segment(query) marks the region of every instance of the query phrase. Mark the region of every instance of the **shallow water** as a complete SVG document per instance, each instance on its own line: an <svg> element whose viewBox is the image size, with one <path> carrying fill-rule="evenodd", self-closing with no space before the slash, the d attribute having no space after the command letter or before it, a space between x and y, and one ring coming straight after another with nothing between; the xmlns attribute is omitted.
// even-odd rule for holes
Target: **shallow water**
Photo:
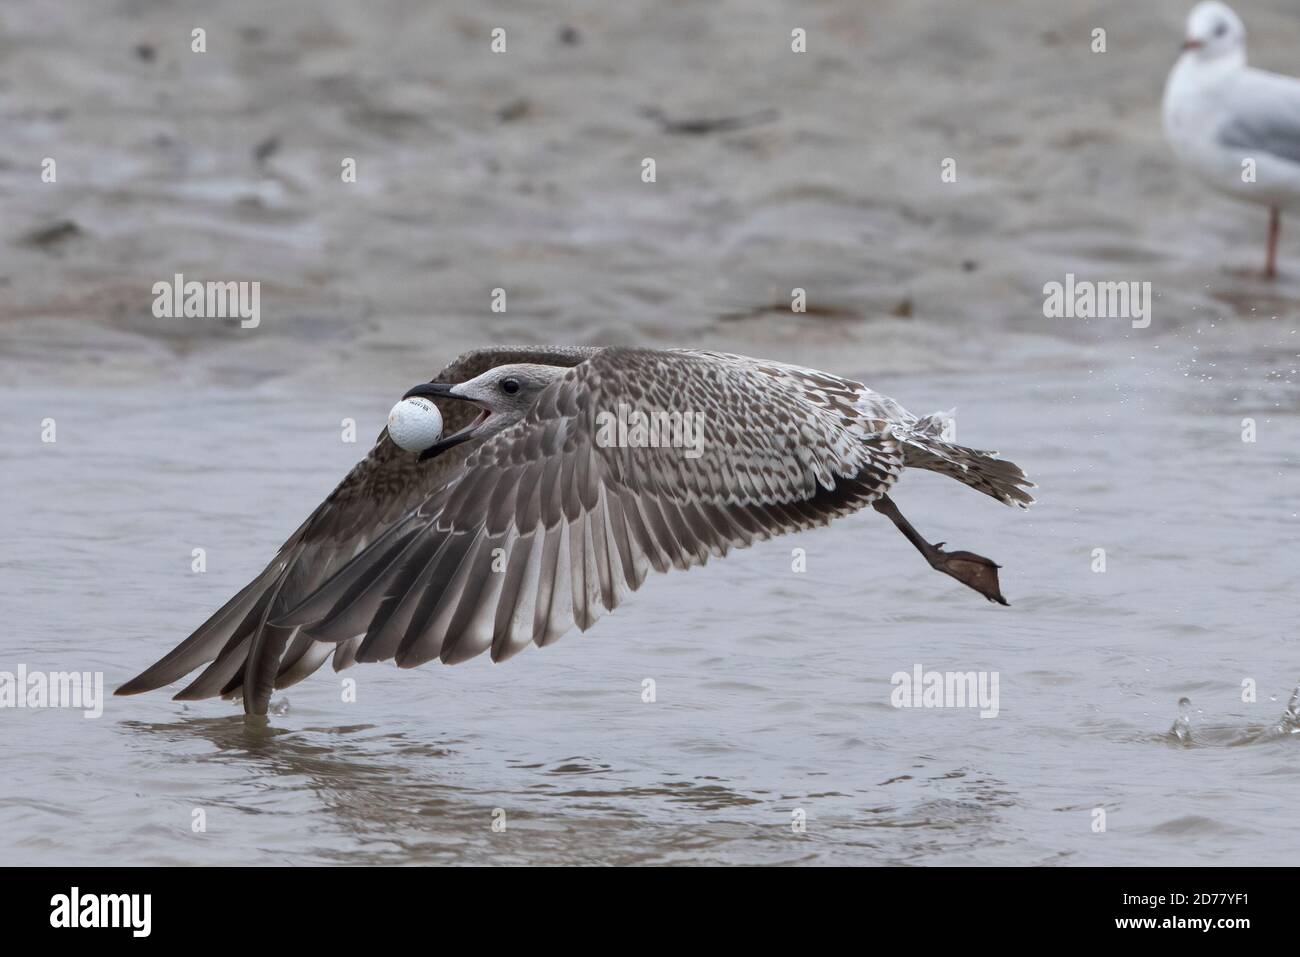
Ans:
<svg viewBox="0 0 1300 957"><path fill-rule="evenodd" d="M590 631L495 667L485 660L408 671L368 664L337 675L327 669L283 693L288 712L251 727L231 702L171 703L164 694L112 699L98 721L64 710L7 711L0 783L5 863L827 862L933 864L1290 863L1300 846L1300 822L1288 811L1300 772L1295 735L1261 734L1282 715L1300 667L1294 624L1295 455L1300 423L1266 388L1252 396L1149 350L1140 365L946 376L943 382L871 380L918 410L961 403L958 438L1013 455L1040 484L1040 503L1027 513L1007 509L937 475L908 473L894 497L923 533L998 559L1011 608L993 606L928 568L901 537L875 513L743 551L702 569L653 578L631 602ZM353 414L363 436L378 431L388 398L309 399L287 392L115 390L3 396L24 423L53 414L61 427L57 444L33 450L31 436L5 435L3 469L19 493L7 499L5 662L46 670L103 670L111 687L156 658L248 579L362 449L339 441L338 420ZM890 707L891 674L923 668L1000 673L1000 713ZM1190 746L1169 735L1180 696L1192 699ZM1244 402L1260 420L1261 440L1242 444L1236 419ZM207 573L190 572L191 548L207 549ZM340 677L357 679L356 702L343 702ZM806 549L807 572L791 572L793 547ZM1242 703L1244 678L1255 679L1259 701ZM1106 549L1106 572L1091 571L1093 548ZM1093 833L1094 808L1106 809L1106 832ZM204 810L207 832L191 833L194 810ZM642 702L643 679L655 680L656 701ZM791 830L795 811L806 814L806 833Z"/></svg>
<svg viewBox="0 0 1300 957"><path fill-rule="evenodd" d="M1174 169L1159 130L1159 98L1188 3L1052 5L1012 0L970 12L952 0L820 3L801 11L810 53L789 53L790 5L770 3L367 4L125 4L12 2L0 13L0 188L5 208L0 260L0 670L102 670L110 689L166 652L251 577L367 447L395 398L466 347L513 341L707 347L802 363L858 377L919 413L958 406L958 441L1004 451L1040 483L1038 506L1014 512L935 474L906 475L894 498L924 535L998 559L1010 608L995 607L933 571L874 512L657 579L594 630L497 666L328 669L277 696L283 712L254 727L231 702L173 703L162 693L110 700L98 720L68 710L0 708L0 864L835 862L875 864L1290 864L1300 850L1298 736L1274 732L1300 674L1294 578L1298 515L1300 240L1284 225L1281 279L1267 286L1236 271L1261 259L1265 214L1199 192ZM261 326L154 319L151 286L179 272L200 280L263 281ZM1042 288L1065 277L1152 282L1154 322L1044 320ZM999 673L999 711L892 708L890 676L915 668ZM1300 27L1289 0L1251 10L1251 62L1290 71ZM720 135L665 135L645 108L686 119L776 111L770 122ZM192 56L186 40L201 11L212 49ZM490 28L509 27L510 55L487 53ZM39 183L33 164L57 155L59 185ZM1110 53L1087 47L1096 23L1110 29ZM791 288L808 289L809 314L788 312ZM358 182L339 182L342 156L358 158ZM507 313L488 311L496 286L510 289ZM644 156L660 163L653 188L638 177ZM358 444L339 441L343 418L357 420ZM44 418L57 420L57 443L39 442ZM956 183L938 179L945 157L958 160ZM1186 741L1170 732L1188 698ZM1258 441L1240 441L1244 417L1257 420ZM191 572L192 549L206 549L207 571Z"/></svg>

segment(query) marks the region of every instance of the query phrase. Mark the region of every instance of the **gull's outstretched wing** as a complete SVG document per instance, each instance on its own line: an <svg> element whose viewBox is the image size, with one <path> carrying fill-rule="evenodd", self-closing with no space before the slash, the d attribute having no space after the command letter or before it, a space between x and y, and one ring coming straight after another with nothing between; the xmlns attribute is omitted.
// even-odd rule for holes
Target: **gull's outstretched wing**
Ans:
<svg viewBox="0 0 1300 957"><path fill-rule="evenodd" d="M353 663L359 642L321 644L307 635L269 623L305 599L349 560L458 472L469 449L463 445L425 462L395 446L384 430L371 450L289 538L267 568L165 657L117 690L116 694L132 694L163 687L209 661L213 663L176 697L187 700L243 692L248 713L264 714L273 687L284 687L315 671L333 651L336 669ZM432 382L463 382L501 364L523 362L573 367L597 353L597 349L523 346L475 350L456 358ZM435 399L449 433L467 425L478 411L468 403Z"/></svg>
<svg viewBox="0 0 1300 957"><path fill-rule="evenodd" d="M436 658L453 664L490 649L493 660L505 659L531 642L546 646L575 625L584 630L644 581L649 569L687 568L770 536L823 524L868 505L887 490L904 467L898 440L853 405L862 386L819 373L715 353L610 348L571 370L542 393L525 419L484 442L466 458L462 472L396 523L277 625L303 627L319 640L348 641L361 634L358 661L394 659L407 668ZM657 441L634 430L640 414L661 426Z"/></svg>

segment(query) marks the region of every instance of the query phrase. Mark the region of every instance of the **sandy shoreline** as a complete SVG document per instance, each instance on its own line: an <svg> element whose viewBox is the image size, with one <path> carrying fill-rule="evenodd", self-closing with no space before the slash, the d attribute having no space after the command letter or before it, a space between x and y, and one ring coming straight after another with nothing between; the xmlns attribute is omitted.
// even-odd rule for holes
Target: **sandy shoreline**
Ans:
<svg viewBox="0 0 1300 957"><path fill-rule="evenodd" d="M1042 317L1043 283L1077 276L1153 282L1157 317L1144 339L1194 344L1211 317L1253 324L1295 320L1299 268L1270 288L1223 271L1262 255L1263 213L1200 196L1174 168L1159 131L1159 94L1178 39L1184 4L1102 4L1064 14L1030 2L999 4L967 18L951 3L830 4L792 14L776 3L617 9L589 2L551 13L488 4L435 13L416 3L383 3L363 16L345 4L302 6L265 22L255 2L182 10L133 6L130 16L96 17L93 3L65 2L53 20L41 3L7 7L0 33L0 111L10 132L0 150L0 187L6 203L0 276L0 371L9 382L122 383L152 379L236 385L326 375L341 389L421 377L461 348L506 340L705 345L858 371L952 369L1005 361L1071 362L1126 351L1122 324L1049 322ZM199 279L261 281L264 322L254 331L211 320L158 320L150 312L151 284L178 271ZM1300 20L1274 2L1251 11L1254 61L1281 68L1300 35ZM776 119L733 132L669 135L643 113L648 105L682 119L775 110ZM807 288L812 313L794 317L784 308L794 287ZM1088 51L1091 28L1109 26L1108 53ZM203 21L209 52L189 52L189 29ZM809 30L809 53L789 53L789 30ZM508 29L506 54L487 50L496 23ZM58 183L40 183L39 161L56 157ZM340 182L343 156L358 159L358 182ZM491 289L507 289L507 313L490 312ZM657 183L640 182L642 157L657 160ZM957 182L939 182L943 158L956 159ZM1300 247L1284 232L1283 268ZM1254 329L1242 335L1262 343L1284 338Z"/></svg>

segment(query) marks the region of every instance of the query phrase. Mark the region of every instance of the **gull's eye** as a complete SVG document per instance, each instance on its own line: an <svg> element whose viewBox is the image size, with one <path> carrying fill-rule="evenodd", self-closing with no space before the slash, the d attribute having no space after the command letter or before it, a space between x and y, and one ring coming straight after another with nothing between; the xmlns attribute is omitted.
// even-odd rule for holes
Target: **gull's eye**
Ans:
<svg viewBox="0 0 1300 957"><path fill-rule="evenodd" d="M1220 37L1226 35L1228 31L1228 23L1221 21L1215 26L1214 33L1215 37Z"/></svg>
<svg viewBox="0 0 1300 957"><path fill-rule="evenodd" d="M518 393L520 388L520 384L518 380L513 378L507 378L500 381L500 386L503 392L512 395Z"/></svg>

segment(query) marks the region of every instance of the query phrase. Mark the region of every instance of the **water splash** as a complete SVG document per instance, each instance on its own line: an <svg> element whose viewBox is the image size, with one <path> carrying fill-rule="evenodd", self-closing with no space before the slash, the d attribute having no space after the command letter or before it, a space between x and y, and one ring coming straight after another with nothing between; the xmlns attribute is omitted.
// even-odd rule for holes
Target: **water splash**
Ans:
<svg viewBox="0 0 1300 957"><path fill-rule="evenodd" d="M1242 728L1221 727L1202 725L1193 740L1191 703L1189 698L1181 698L1178 703L1179 714L1167 734L1169 742L1186 747L1229 747L1261 743L1289 735L1300 734L1300 684L1293 691L1286 709L1277 720L1267 725Z"/></svg>
<svg viewBox="0 0 1300 957"><path fill-rule="evenodd" d="M268 715L275 716L280 716L287 715L290 710L290 703L287 697L271 700L268 705Z"/></svg>
<svg viewBox="0 0 1300 957"><path fill-rule="evenodd" d="M1279 734L1293 734L1300 733L1300 685L1297 685L1291 697L1286 710L1280 718L1276 727Z"/></svg>
<svg viewBox="0 0 1300 957"><path fill-rule="evenodd" d="M1183 745L1188 746L1192 745L1191 722L1191 703L1189 698L1183 697L1178 701L1179 714L1169 731L1170 736Z"/></svg>

